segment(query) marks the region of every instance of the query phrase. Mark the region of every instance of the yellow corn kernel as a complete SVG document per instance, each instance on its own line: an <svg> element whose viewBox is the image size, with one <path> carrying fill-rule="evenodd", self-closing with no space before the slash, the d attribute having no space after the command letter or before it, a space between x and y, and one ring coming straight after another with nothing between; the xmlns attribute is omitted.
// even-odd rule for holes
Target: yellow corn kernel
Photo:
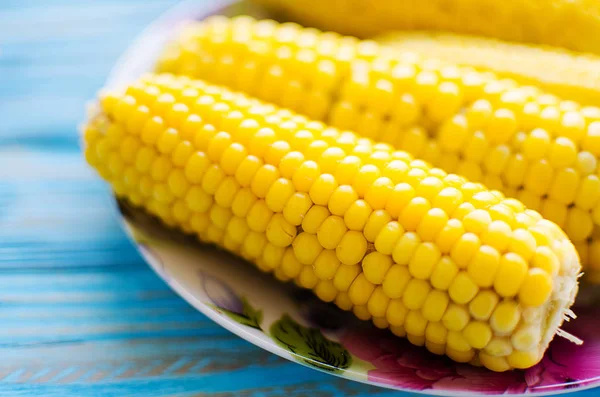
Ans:
<svg viewBox="0 0 600 397"><path fill-rule="evenodd" d="M469 303L469 311L472 317L478 320L484 321L489 319L499 301L498 295L494 291L488 290L484 290L479 292L475 298Z"/></svg>
<svg viewBox="0 0 600 397"><path fill-rule="evenodd" d="M450 301L448 294L442 291L436 290L432 290L427 296L423 304L422 311L423 315L428 321L433 322L440 322L447 308ZM441 343L440 341L435 343Z"/></svg>
<svg viewBox="0 0 600 397"><path fill-rule="evenodd" d="M395 264L391 266L386 274L385 278L382 285L384 291L390 298L395 299L402 297L406 288L408 284L412 279L407 267L405 266Z"/></svg>
<svg viewBox="0 0 600 397"><path fill-rule="evenodd" d="M521 316L521 311L517 303L511 300L507 300L499 303L493 313L490 319L490 324L497 334L509 334L517 325Z"/></svg>

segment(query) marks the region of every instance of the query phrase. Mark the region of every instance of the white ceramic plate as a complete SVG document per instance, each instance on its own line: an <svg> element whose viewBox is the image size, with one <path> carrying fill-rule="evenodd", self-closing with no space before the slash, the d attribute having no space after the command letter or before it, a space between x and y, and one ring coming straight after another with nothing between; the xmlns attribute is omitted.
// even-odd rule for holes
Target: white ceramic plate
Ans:
<svg viewBox="0 0 600 397"><path fill-rule="evenodd" d="M280 356L322 371L358 381L405 391L450 395L479 394L516 394L533 393L542 394L575 391L600 385L600 334L596 330L600 329L600 302L589 302L577 311L581 317L566 329L587 341L582 347L575 347L562 340L555 341L540 364L528 370L497 373L463 364L457 364L444 357L436 356L368 323L362 322L330 305L322 303L310 293L289 285L284 285L228 254L198 244L186 237L166 230L149 217L123 203L119 203L119 209L126 230L148 263L175 291L200 311L225 328L256 345ZM108 86L119 86L134 80L143 73L151 70L160 51L181 24L216 13L225 15L248 14L261 17L267 14L241 1L212 1L186 1L166 14L147 29L121 59L110 76Z"/></svg>

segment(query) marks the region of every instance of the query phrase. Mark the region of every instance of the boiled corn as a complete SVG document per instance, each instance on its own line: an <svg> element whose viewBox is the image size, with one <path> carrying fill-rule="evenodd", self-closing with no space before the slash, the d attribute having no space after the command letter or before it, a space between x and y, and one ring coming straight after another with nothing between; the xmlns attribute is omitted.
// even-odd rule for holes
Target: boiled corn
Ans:
<svg viewBox="0 0 600 397"><path fill-rule="evenodd" d="M248 17L213 17L205 21L190 25L165 51L158 63L157 70L197 77L233 88L343 129L351 129L368 138L389 143L449 172L455 172L516 198L564 228L579 250L589 280L600 278L600 267L600 108L584 107L575 102L562 100L533 86L521 86L511 80L497 78L494 74L423 58L417 54L380 47L376 43L319 31L288 23L280 24L269 20L257 21ZM381 163L386 160L386 154L379 154Z"/></svg>
<svg viewBox="0 0 600 397"><path fill-rule="evenodd" d="M394 30L436 30L471 34L518 42L544 44L567 48L572 50L600 54L600 3L595 0L451 0L367 0L302 0L254 0L254 1L301 23L342 33L366 37Z"/></svg>
<svg viewBox="0 0 600 397"><path fill-rule="evenodd" d="M220 246L254 263L259 269L312 290L321 298L395 333L457 361L479 363L495 371L530 367L539 361L558 329L575 297L580 267L575 249L560 228L513 199L413 159L410 154L306 118L227 89L173 75L147 75L121 93L103 94L98 109L84 129L85 156L119 196L155 215L166 224Z"/></svg>
<svg viewBox="0 0 600 397"><path fill-rule="evenodd" d="M580 54L553 47L511 43L495 39L438 32L400 31L385 34L377 38L378 42L402 51L411 51L427 57L435 58L455 64L474 67L480 70L494 71L498 76L511 78L524 85L533 85L541 87L545 91L583 104L598 105L600 101L600 57L588 54Z"/></svg>

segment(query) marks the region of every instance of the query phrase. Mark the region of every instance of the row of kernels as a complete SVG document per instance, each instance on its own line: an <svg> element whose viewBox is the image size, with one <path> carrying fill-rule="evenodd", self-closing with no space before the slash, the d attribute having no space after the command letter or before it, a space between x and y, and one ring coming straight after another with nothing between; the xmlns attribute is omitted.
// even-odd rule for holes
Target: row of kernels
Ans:
<svg viewBox="0 0 600 397"><path fill-rule="evenodd" d="M588 152L595 157L600 153L599 137L600 125L596 122L587 122L584 116L579 112L572 110L562 112L556 108L556 117L561 119L555 126L549 125L541 120L534 122L528 123L521 119L523 115L514 113L522 107L509 109L504 107L505 103L495 108L488 100L480 99L467 108L465 116L470 131L483 131L493 144L509 143L514 136L522 130L527 132L522 143L523 152L526 157L533 160L548 156L555 166L567 166L576 163L576 154L582 151ZM540 115L541 119L553 108L548 108L537 112L531 112ZM523 108L527 110L527 105Z"/></svg>
<svg viewBox="0 0 600 397"><path fill-rule="evenodd" d="M330 32L321 32L315 29L304 28L294 23L277 23L271 20L263 20L257 21L246 16L232 18L231 20L221 17L212 17L188 28L182 32L183 40L197 40L201 43L208 44L211 40L215 42L229 40L233 44L250 40L257 41L273 42L275 45L317 50L324 53L335 50L341 51L345 45L349 49L359 42L356 38L343 37L336 33ZM358 48L357 52L364 55L373 51L368 48ZM213 27L218 23L218 28ZM216 24L214 20L219 20Z"/></svg>
<svg viewBox="0 0 600 397"><path fill-rule="evenodd" d="M389 299L383 292L380 287L376 287L372 292L367 302L361 301L358 307L367 307L368 317L360 310L364 317L368 318L372 315L380 323L386 323L394 327L403 327L409 335L420 337L424 335L426 327L430 326L438 331L427 330L427 339L437 344L445 344L447 331L449 336L448 341L449 347L459 350L482 349L490 345L486 350L494 356L503 356L511 354L513 345L516 350L526 351L536 346L539 341L539 327L523 325L515 332L507 347L501 348L501 339L492 340L493 334L502 335L511 334L516 328L519 323L521 314L518 305L513 301L498 302L497 296L492 292L483 290L480 294L481 298L469 305L470 312L474 319L470 321L469 312L464 307L452 303L448 307L448 297L442 291L433 291L425 300L425 305L419 313L419 307L414 308L412 301L420 298L412 296L407 304L400 299ZM358 288L371 290L359 276L356 282ZM486 322L491 317L491 328ZM352 291L348 297L352 300ZM409 291L413 293L419 290Z"/></svg>
<svg viewBox="0 0 600 397"><path fill-rule="evenodd" d="M488 172L501 175L500 179L484 178L486 184L506 191L506 186L526 186L523 190L506 193L513 194L531 208L539 210L545 216L567 228L569 233L575 241L580 241L591 235L592 221L591 213L585 213L597 205L600 198L600 184L596 175L587 175L581 181L578 171L572 168L563 168L555 172L549 161L542 159L534 160L530 166L530 161L518 153L510 155L510 149L503 144L491 151L484 164ZM470 167L464 167L457 166L456 172L464 174L473 180L481 179L483 174L480 168L472 163ZM589 153L581 152L578 159L596 159ZM576 207L567 209L568 204L575 203L583 205L584 209ZM458 141L453 132L452 139L446 139L453 145ZM558 138L557 141L568 140L565 138ZM457 131L456 122L453 131ZM549 198L542 197L548 193ZM538 143L531 147L539 147ZM442 154L443 159L447 154ZM524 149L525 155L528 149Z"/></svg>
<svg viewBox="0 0 600 397"><path fill-rule="evenodd" d="M509 128L507 133L500 136L505 139L515 133L517 127L531 130L538 127L549 131L551 135L567 137L578 143L586 134L586 129L594 119L586 117L576 102L560 101L555 97L535 92L524 96L522 92L526 87L522 87L518 89L505 91L495 102L493 98L479 99L470 106L466 113L470 121L474 123L475 128L493 128L500 125L497 121L503 121L502 125Z"/></svg>
<svg viewBox="0 0 600 397"><path fill-rule="evenodd" d="M330 100L327 87L332 88L338 78L335 65L331 62L323 61L316 63L307 63L297 58L304 53L298 53L294 59L289 52L287 59L277 58L272 66L266 67L267 62L274 62L270 60L266 61L263 54L252 52L252 48L248 48L247 54L243 54L242 58L229 55L217 57L213 54L199 56L199 60L193 63L192 72L193 76L206 79L238 89L265 100L274 101L281 105L294 108L316 118L323 118L328 111ZM185 70L176 69L172 72L183 73L189 73ZM184 62L180 67L186 67Z"/></svg>
<svg viewBox="0 0 600 397"><path fill-rule="evenodd" d="M511 147L510 142L496 141L502 135L496 132L489 133L487 137L483 136L478 127L472 129L463 116L456 116L444 124L439 131L439 139L443 153L455 153L461 155L464 159L476 164L483 163L487 171L495 175L500 175L505 168L509 171L511 157L518 156L516 159L527 164L541 161L553 168L560 169L571 166L583 174L594 173L596 168L596 159L592 153L586 152L579 152L573 142L566 137L560 137L551 140L547 132L539 128L533 130L529 133L520 133L516 135L522 138L521 147ZM507 175L506 183L510 186L517 185L527 178L523 173L512 176ZM511 129L503 128L503 133ZM522 166L523 171L528 167ZM489 156L486 155L489 150Z"/></svg>
<svg viewBox="0 0 600 397"><path fill-rule="evenodd" d="M525 296L524 301L533 305L538 305L546 299L552 288L550 274L556 271L556 258L547 252L540 250L539 268L529 271L526 262L518 255L512 252L503 257L491 246L480 246L476 236L468 233L459 238L452 249L451 256L442 258L438 247L430 243L422 243L416 234L407 233L402 235L395 244L392 255L395 262L401 265L407 265L408 272L400 273L420 279L429 279L438 288L447 288L453 300L459 303L467 303L474 298L480 287L494 287L501 296L514 296L522 289L521 295ZM374 284L381 283L392 263L380 253L367 255L363 264L366 279ZM388 290L391 298L403 291L404 281L396 283L392 277L389 282L383 281L384 290ZM520 246L526 250L530 249L530 242L524 245L520 235L515 237L513 248L521 251ZM394 266L394 274L401 269ZM459 272L459 268L466 268L466 271ZM379 242L376 247L384 244ZM373 256L372 262L369 256Z"/></svg>

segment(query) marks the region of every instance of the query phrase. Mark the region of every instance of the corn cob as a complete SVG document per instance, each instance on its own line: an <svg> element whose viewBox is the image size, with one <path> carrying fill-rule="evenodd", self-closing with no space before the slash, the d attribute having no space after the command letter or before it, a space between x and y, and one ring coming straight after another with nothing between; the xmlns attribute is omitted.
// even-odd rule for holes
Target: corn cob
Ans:
<svg viewBox="0 0 600 397"><path fill-rule="evenodd" d="M567 48L572 50L600 54L600 3L595 0L530 0L526 1L470 0L368 0L306 0L302 1L290 0L256 0L254 1L303 24L347 34L366 37L394 30L436 30L471 34L518 42L544 44Z"/></svg>
<svg viewBox="0 0 600 397"><path fill-rule="evenodd" d="M455 172L516 198L563 228L577 246L589 280L600 279L600 181L598 168L600 152L600 108L582 107L573 101L565 101L531 86L519 86L512 80L496 78L495 74L421 58L418 54L381 48L376 43L300 27L291 23L279 24L269 20L257 21L247 17L215 17L190 26L166 49L156 68L161 71L187 75L228 86L343 129L351 129L366 137L390 144L449 172Z"/></svg>
<svg viewBox="0 0 600 397"><path fill-rule="evenodd" d="M313 290L320 299L330 302L402 337L460 362L479 363L494 371L530 367L539 361L554 334L564 335L559 328L577 292L578 254L561 229L514 199L506 199L502 194L430 166L407 153L309 119L241 94L188 78L169 75L147 75L121 93L105 94L100 101L100 109L84 128L85 158L112 187L117 195L157 216L166 224L196 235L203 242L214 243L254 263L259 269Z"/></svg>
<svg viewBox="0 0 600 397"><path fill-rule="evenodd" d="M425 56L460 65L475 67L479 70L487 70L495 72L498 76L511 78L524 85L533 85L541 87L544 91L585 104L600 104L600 57L589 54L579 54L553 47L511 43L495 39L438 32L399 31L385 34L375 39L380 43L402 51L410 51Z"/></svg>

